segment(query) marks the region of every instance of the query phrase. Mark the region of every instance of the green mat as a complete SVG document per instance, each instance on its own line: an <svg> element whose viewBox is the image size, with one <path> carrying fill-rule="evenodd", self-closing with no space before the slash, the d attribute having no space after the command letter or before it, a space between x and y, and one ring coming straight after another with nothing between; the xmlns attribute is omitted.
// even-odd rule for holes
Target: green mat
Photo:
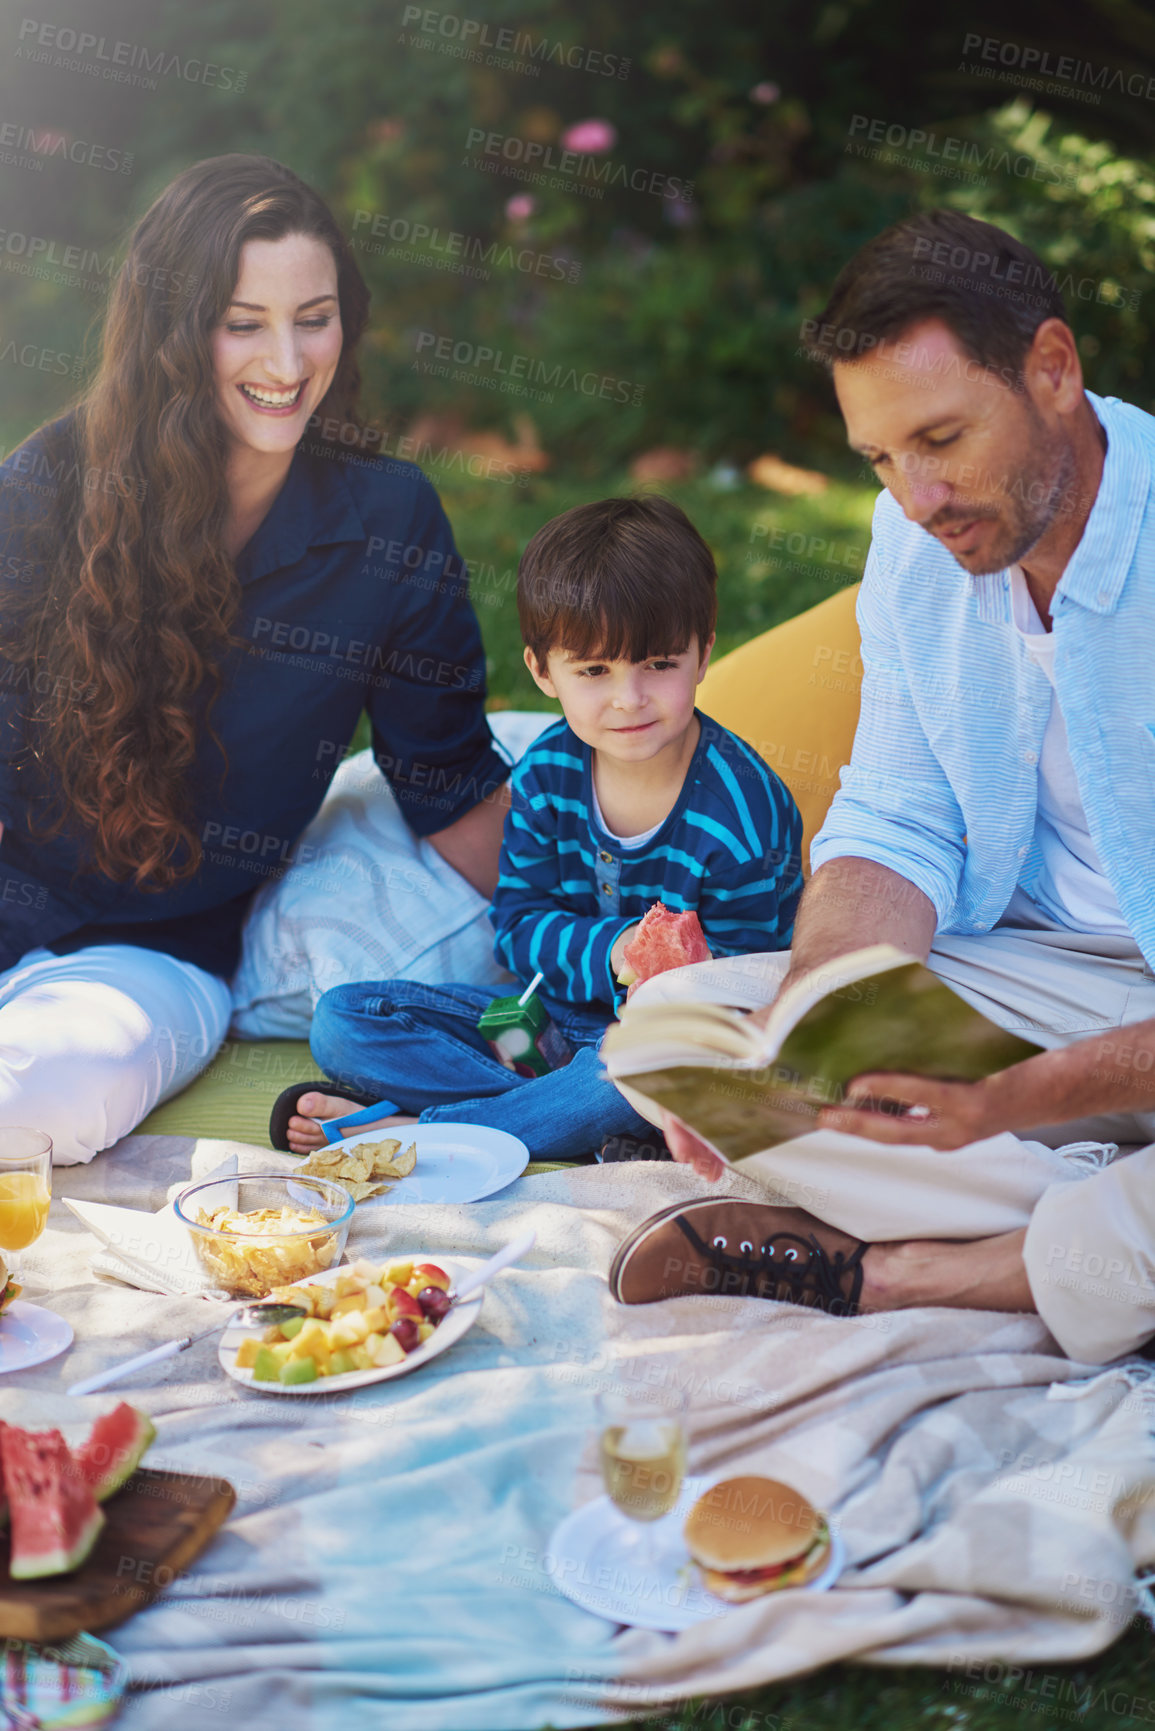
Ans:
<svg viewBox="0 0 1155 1731"><path fill-rule="evenodd" d="M269 1149L268 1126L270 1112L277 1095L293 1082L323 1075L312 1057L307 1041L227 1041L206 1070L178 1095L158 1107L138 1126L138 1133L234 1140ZM563 1170L576 1162L534 1161L526 1168L529 1173Z"/></svg>
<svg viewBox="0 0 1155 1731"><path fill-rule="evenodd" d="M312 1057L307 1041L226 1042L206 1070L178 1095L158 1107L137 1127L139 1133L202 1137L235 1140L268 1148L268 1120L275 1097L293 1082L322 1074Z"/></svg>

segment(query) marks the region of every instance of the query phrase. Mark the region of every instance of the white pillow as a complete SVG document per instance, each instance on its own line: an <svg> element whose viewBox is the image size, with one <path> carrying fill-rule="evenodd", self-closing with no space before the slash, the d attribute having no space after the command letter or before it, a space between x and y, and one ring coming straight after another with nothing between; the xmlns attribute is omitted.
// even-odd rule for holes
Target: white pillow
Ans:
<svg viewBox="0 0 1155 1731"><path fill-rule="evenodd" d="M300 838L295 861L282 878L259 891L246 918L241 961L232 982L234 1012L230 1032L241 1039L307 1038L316 1001L332 986L365 980L414 979L430 984L459 981L501 989L512 977L493 960L493 933L485 901L426 841L415 836L406 823L389 786L368 750L346 760L337 771L319 812ZM513 762L555 718L552 714L505 711L489 716L494 737Z"/></svg>

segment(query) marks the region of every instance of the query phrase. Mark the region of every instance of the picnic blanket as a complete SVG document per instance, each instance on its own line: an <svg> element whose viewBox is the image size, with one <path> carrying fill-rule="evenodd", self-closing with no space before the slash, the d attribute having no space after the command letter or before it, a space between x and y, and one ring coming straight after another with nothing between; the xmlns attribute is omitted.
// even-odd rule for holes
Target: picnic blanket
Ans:
<svg viewBox="0 0 1155 1731"><path fill-rule="evenodd" d="M453 1349L412 1375L337 1398L253 1394L224 1378L210 1340L106 1393L68 1402L63 1388L104 1365L206 1323L205 1302L145 1294L90 1275L95 1242L55 1197L47 1233L22 1259L30 1298L44 1297L75 1326L77 1343L57 1361L4 1379L2 1416L29 1425L96 1414L124 1395L152 1415L159 1429L151 1464L227 1477L239 1493L235 1513L204 1555L157 1600L107 1636L132 1668L124 1731L192 1731L232 1723L288 1731L534 1731L639 1718L683 1697L740 1689L841 1659L936 1665L962 1676L976 1660L1024 1664L1081 1659L1109 1645L1133 1613L1132 1573L1155 1558L1155 1463L1150 1396L1137 1369L1095 1373L1062 1357L1037 1318L928 1310L841 1320L788 1305L704 1297L626 1308L610 1300L604 1276L621 1235L655 1209L711 1188L683 1167L613 1165L524 1177L490 1200L462 1207L360 1206L349 1255L428 1251L480 1259L529 1224L539 1235L533 1255L487 1291L478 1324ZM564 1514L600 1489L591 1442L597 1389L616 1384L684 1387L691 1398L690 1470L716 1476L758 1471L791 1480L828 1514L847 1546L848 1566L832 1592L770 1595L678 1636L617 1627L576 1607L560 1592L549 1538ZM237 1144L136 1134L88 1165L56 1174L58 1193L152 1210L234 1147L245 1170L277 1170L285 1157ZM765 1196L751 1176L734 1173L729 1193Z"/></svg>

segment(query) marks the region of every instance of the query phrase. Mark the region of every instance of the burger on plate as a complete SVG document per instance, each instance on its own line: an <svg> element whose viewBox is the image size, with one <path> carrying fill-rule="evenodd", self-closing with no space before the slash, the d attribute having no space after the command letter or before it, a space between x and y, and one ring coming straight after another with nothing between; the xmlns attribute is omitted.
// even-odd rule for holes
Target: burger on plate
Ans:
<svg viewBox="0 0 1155 1731"><path fill-rule="evenodd" d="M2 1254L0 1254L0 1312L2 1312L11 1301L19 1297L23 1288L9 1278L6 1264Z"/></svg>
<svg viewBox="0 0 1155 1731"><path fill-rule="evenodd" d="M803 1585L821 1574L830 1557L831 1543L827 1520L800 1492L781 1482L757 1475L725 1479L703 1494L691 1509L684 1527L684 1540L709 1592L732 1603L740 1603L779 1589Z"/></svg>

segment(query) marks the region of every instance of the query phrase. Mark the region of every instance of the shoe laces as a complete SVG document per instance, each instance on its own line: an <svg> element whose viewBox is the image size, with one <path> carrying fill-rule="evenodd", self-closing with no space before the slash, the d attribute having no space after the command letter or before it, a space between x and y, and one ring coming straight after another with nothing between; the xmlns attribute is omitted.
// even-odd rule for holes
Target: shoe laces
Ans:
<svg viewBox="0 0 1155 1731"><path fill-rule="evenodd" d="M730 1251L727 1239L719 1234L707 1244L688 1219L679 1216L678 1225L697 1250L723 1275L737 1275L743 1285L749 1285L757 1296L785 1300L842 1315L856 1314L863 1281L862 1260L868 1245L861 1241L848 1255L840 1249L830 1254L814 1234L775 1233L758 1247L750 1240L741 1240L736 1252ZM850 1291L843 1285L849 1275Z"/></svg>

